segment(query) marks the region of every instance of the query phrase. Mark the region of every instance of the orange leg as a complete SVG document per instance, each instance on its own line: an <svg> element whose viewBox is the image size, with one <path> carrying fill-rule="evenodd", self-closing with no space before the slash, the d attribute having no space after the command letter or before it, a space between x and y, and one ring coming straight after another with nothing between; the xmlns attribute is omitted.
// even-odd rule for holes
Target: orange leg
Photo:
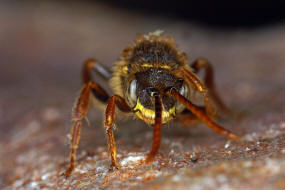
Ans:
<svg viewBox="0 0 285 190"><path fill-rule="evenodd" d="M90 81L94 81L92 79L91 71L95 71L97 73L102 77L107 80L108 79L111 77L111 74L109 70L95 60L94 59L90 59L86 61L85 62L82 71L82 77L84 84L88 84ZM91 89L92 93L96 98L102 102L107 103L109 96L105 91L105 90L95 83L93 84L94 88Z"/></svg>
<svg viewBox="0 0 285 190"><path fill-rule="evenodd" d="M175 121L179 122L183 125L186 126L190 126L195 125L201 122L196 116L187 109L185 108L182 113L181 113L176 116ZM201 106L199 107L198 105L199 108L205 112L206 108Z"/></svg>
<svg viewBox="0 0 285 190"><path fill-rule="evenodd" d="M209 93L211 97L213 100L221 110L222 111L226 113L230 113L230 110L227 108L218 94L215 87L214 80L214 72L212 67L210 63L205 59L197 59L191 66L194 70L195 73L199 72L203 67L205 70L205 76L204 80L205 82L205 86L209 89Z"/></svg>
<svg viewBox="0 0 285 190"><path fill-rule="evenodd" d="M82 75L83 81L85 84L92 80L91 72L94 71L106 80L109 80L111 77L111 73L109 69L105 67L96 60L94 59L89 59L85 61L82 71Z"/></svg>
<svg viewBox="0 0 285 190"><path fill-rule="evenodd" d="M173 96L180 102L199 119L203 122L209 127L216 132L226 137L234 140L238 140L239 138L239 137L228 130L219 125L213 121L205 114L203 110L193 104L188 100L177 92L176 90L172 89L171 91L170 89L170 94Z"/></svg>
<svg viewBox="0 0 285 190"><path fill-rule="evenodd" d="M66 171L64 175L67 177L70 175L74 168L74 164L76 157L76 150L77 150L80 138L81 129L82 123L81 121L76 121L73 126L72 129L72 137L70 145L70 150L71 148L70 155L70 165L68 169Z"/></svg>
<svg viewBox="0 0 285 190"><path fill-rule="evenodd" d="M73 170L75 165L74 163L76 159L76 150L77 150L80 139L80 135L82 124L82 119L85 118L88 110L89 100L90 93L91 93L99 100L103 102L107 102L109 98L109 96L103 88L95 82L92 81L91 76L91 71L94 70L98 73L105 78L107 78L111 76L111 75L108 70L96 61L92 59L86 61L83 67L82 75L83 81L85 85L81 91L79 98L76 101L73 109L72 116L73 126L71 131L72 137L70 144L70 165L66 172L65 171L65 176L68 177L71 173Z"/></svg>
<svg viewBox="0 0 285 190"><path fill-rule="evenodd" d="M208 90L200 80L195 74L185 69L184 68L184 73L189 82L193 85L192 86L201 93L203 94L204 98L205 105L206 109L206 112L209 116L214 117L216 116L216 112L214 108L212 106L210 102L210 100Z"/></svg>
<svg viewBox="0 0 285 190"><path fill-rule="evenodd" d="M105 122L104 124L106 128L106 135L108 139L108 143L109 153L111 157L110 171L111 169L112 171L115 167L116 169L120 166L117 164L116 157L116 146L113 132L112 128L114 124L115 116L115 105L117 105L119 109L125 112L129 112L132 110L131 109L127 104L123 98L118 95L114 95L109 99L108 104L106 109L105 118Z"/></svg>
<svg viewBox="0 0 285 190"><path fill-rule="evenodd" d="M155 121L153 135L153 141L152 148L148 155L147 154L146 162L150 162L154 157L158 151L158 150L160 146L161 139L161 135L162 117L162 103L160 97L157 95L155 95Z"/></svg>
<svg viewBox="0 0 285 190"><path fill-rule="evenodd" d="M75 104L72 114L73 127L72 128L72 137L70 145L71 152L70 153L70 165L68 169L65 173L66 178L70 175L74 168L74 163L76 159L76 151L78 147L79 142L82 123L82 119L85 118L88 110L89 100L89 98L91 90L95 91L103 97L104 95L108 96L106 92L98 85L94 82L91 81L84 85L79 97L76 101Z"/></svg>

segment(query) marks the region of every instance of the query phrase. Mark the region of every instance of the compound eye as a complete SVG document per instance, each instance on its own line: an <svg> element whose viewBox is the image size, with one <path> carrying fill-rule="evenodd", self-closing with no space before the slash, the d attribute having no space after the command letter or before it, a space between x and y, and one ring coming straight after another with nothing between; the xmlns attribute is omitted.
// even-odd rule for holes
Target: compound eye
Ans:
<svg viewBox="0 0 285 190"><path fill-rule="evenodd" d="M183 97L187 97L189 92L189 89L187 85L185 84L183 84L181 88L179 90L180 95L185 96Z"/></svg>
<svg viewBox="0 0 285 190"><path fill-rule="evenodd" d="M185 86L183 85L180 89L179 91L180 95L184 96L185 90Z"/></svg>
<svg viewBox="0 0 285 190"><path fill-rule="evenodd" d="M137 80L133 80L130 84L129 93L131 101L133 101L135 103L137 99L136 89L137 87Z"/></svg>

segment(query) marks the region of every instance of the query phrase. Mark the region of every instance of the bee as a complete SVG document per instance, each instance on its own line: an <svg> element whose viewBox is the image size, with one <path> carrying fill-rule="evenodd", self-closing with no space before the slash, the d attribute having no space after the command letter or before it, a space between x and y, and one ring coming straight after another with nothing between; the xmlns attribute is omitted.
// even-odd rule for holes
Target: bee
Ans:
<svg viewBox="0 0 285 190"><path fill-rule="evenodd" d="M110 169L119 168L119 164L116 158L116 146L113 131L115 116L115 109L119 109L122 113L129 113L126 115L134 115L148 124L153 126L153 139L151 151L146 156L146 162L152 161L159 150L161 139L161 129L162 125L174 119L180 118L187 123L195 120L199 120L203 122L214 131L228 138L237 140L239 137L228 130L217 124L214 120L216 114L215 110L211 104L211 100L215 101L216 105L225 111L227 108L223 103L215 90L213 70L209 62L205 59L197 59L190 67L187 56L183 51L178 49L173 38L169 35L164 34L162 31L156 31L145 35L137 35L134 44L129 46L123 50L120 60L115 63L112 73L96 60L92 59L87 60L83 67L83 77L84 85L79 96L76 101L73 109L72 116L73 125L72 130L72 136L70 146L70 165L65 174L68 177L73 170L76 157L76 152L79 143L82 121L86 116L90 102L91 96L98 100L106 105L105 119L104 121L105 131L108 141L108 148L111 161ZM95 71L102 77L109 80L111 86L114 91L114 95L110 96L99 84L92 80L91 71ZM195 105L191 100L194 91L198 93L202 96L204 104L201 106ZM202 82L196 74L203 68L205 71L205 80Z"/></svg>

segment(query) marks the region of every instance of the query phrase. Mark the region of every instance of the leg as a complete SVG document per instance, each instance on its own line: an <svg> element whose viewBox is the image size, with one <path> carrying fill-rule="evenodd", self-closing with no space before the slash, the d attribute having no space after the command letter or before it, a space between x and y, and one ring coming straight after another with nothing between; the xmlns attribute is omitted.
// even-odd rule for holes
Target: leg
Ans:
<svg viewBox="0 0 285 190"><path fill-rule="evenodd" d="M147 162L151 161L158 151L159 147L160 147L161 135L162 117L162 105L160 97L157 94L155 97L155 120L153 136L153 141L152 148L150 152L147 156L146 161Z"/></svg>
<svg viewBox="0 0 285 190"><path fill-rule="evenodd" d="M221 110L222 111L226 113L230 113L229 109L227 108L221 99L216 90L214 82L214 74L213 69L210 63L205 59L197 59L191 66L194 70L195 73L199 72L203 67L205 70L205 76L204 80L205 82L205 86L209 89L209 93L211 97L215 102L217 105Z"/></svg>
<svg viewBox="0 0 285 190"><path fill-rule="evenodd" d="M92 69L94 71L106 80L109 80L111 78L111 74L110 70L105 67L97 61L93 59L87 59L89 60L85 61L84 66L82 71L82 75L83 81L85 84L92 80L91 73Z"/></svg>
<svg viewBox="0 0 285 190"><path fill-rule="evenodd" d="M107 93L98 85L94 82L91 81L84 85L84 86L82 90L78 99L76 100L74 108L72 114L73 127L72 128L72 137L70 145L71 152L70 153L70 166L66 172L65 173L66 178L70 175L74 168L74 164L76 157L76 151L78 147L79 142L82 123L82 119L86 117L87 111L88 111L89 97L91 90L93 90L97 92L100 96L101 97L107 96L107 97L104 98L108 98Z"/></svg>
<svg viewBox="0 0 285 190"><path fill-rule="evenodd" d="M190 126L195 125L201 122L196 116L187 109L185 109L181 112L183 113L178 114L175 119L176 121L181 123L182 125L186 126ZM199 107L205 114L205 107L201 107L203 106Z"/></svg>
<svg viewBox="0 0 285 190"><path fill-rule="evenodd" d="M108 139L108 144L109 152L111 157L111 161L110 170L114 169L112 168L117 168L119 167L116 160L116 146L113 132L112 128L114 124L115 116L115 105L122 111L126 112L130 112L131 110L131 109L127 104L123 98L118 95L114 95L109 99L108 104L106 109L105 118L105 122L104 124L106 128L106 135Z"/></svg>
<svg viewBox="0 0 285 190"><path fill-rule="evenodd" d="M186 108L190 111L198 118L203 122L208 125L211 129L220 134L234 140L238 140L240 138L228 130L224 128L217 124L208 117L207 114L205 114L203 110L193 104L188 100L177 92L177 91L173 89L168 92L173 96L179 101L183 104L184 104Z"/></svg>
<svg viewBox="0 0 285 190"><path fill-rule="evenodd" d="M84 84L88 84L91 81L93 81L91 75L91 71L94 70L103 77L103 78L108 79L112 76L111 75L110 71L103 66L95 60L91 59L88 59L84 64L82 71L82 76ZM100 87L97 83L93 82L91 90L94 96L99 100L104 103L107 103L109 96L105 91L105 90Z"/></svg>
<svg viewBox="0 0 285 190"><path fill-rule="evenodd" d="M184 73L186 78L192 85L197 90L201 93L203 94L204 98L205 105L206 111L206 113L210 116L214 118L216 116L216 112L214 108L212 106L210 102L210 100L208 90L203 84L197 76L193 73L185 69L184 68Z"/></svg>
<svg viewBox="0 0 285 190"><path fill-rule="evenodd" d="M70 145L70 150L71 148L70 155L70 165L68 169L66 171L64 175L67 177L70 175L74 168L74 164L76 157L76 150L77 150L80 139L80 137L82 122L80 121L75 121L73 125L71 132L72 130L72 137Z"/></svg>

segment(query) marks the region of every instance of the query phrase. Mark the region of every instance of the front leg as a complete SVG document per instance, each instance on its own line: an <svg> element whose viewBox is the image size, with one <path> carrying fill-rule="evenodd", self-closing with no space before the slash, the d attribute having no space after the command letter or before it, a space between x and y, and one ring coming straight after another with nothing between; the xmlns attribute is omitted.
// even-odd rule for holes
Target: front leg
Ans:
<svg viewBox="0 0 285 190"><path fill-rule="evenodd" d="M148 162L152 161L154 157L158 151L159 147L160 147L161 139L161 135L162 117L162 103L160 98L157 94L153 97L155 97L155 121L153 135L153 141L152 148L148 155L147 154L146 162Z"/></svg>
<svg viewBox="0 0 285 190"><path fill-rule="evenodd" d="M170 93L176 99L180 102L190 111L199 119L203 122L210 128L221 135L222 135L230 139L237 140L241 139L236 135L234 134L230 131L224 128L213 121L202 109L197 106L193 104L187 99L183 96L178 93L175 89L171 89L168 93Z"/></svg>
<svg viewBox="0 0 285 190"><path fill-rule="evenodd" d="M114 95L109 99L105 114L105 122L104 124L106 128L106 135L108 139L108 146L109 152L111 159L110 170L117 169L119 168L119 165L117 164L116 155L116 145L114 137L114 135L112 127L114 126L115 114L115 105L122 111L126 112L130 112L132 110L131 109L122 97L118 95Z"/></svg>

